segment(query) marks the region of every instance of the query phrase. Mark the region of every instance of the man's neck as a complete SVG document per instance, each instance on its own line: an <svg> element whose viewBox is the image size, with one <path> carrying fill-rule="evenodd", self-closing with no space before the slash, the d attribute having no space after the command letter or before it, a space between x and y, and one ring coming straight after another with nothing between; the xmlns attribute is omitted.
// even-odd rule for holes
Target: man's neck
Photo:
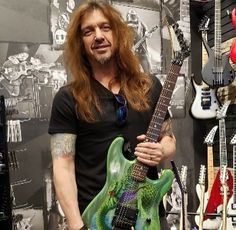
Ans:
<svg viewBox="0 0 236 230"><path fill-rule="evenodd" d="M115 79L117 71L113 64L111 63L111 64L106 65L108 64L101 65L103 64L93 65L93 74L94 78L98 81L105 87L110 90L114 93L118 93L120 89L120 84L117 83L113 84L111 89L110 86L111 81Z"/></svg>

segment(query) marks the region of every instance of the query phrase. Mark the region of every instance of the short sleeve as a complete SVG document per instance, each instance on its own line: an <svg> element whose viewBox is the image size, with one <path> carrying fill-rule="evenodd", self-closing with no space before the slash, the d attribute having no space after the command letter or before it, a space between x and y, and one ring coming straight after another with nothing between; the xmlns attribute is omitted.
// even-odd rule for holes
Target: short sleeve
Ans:
<svg viewBox="0 0 236 230"><path fill-rule="evenodd" d="M49 125L48 133L51 134L60 133L64 133L77 134L77 127L78 119L77 119L75 106L76 104L72 94L69 89L68 86L64 86L57 92L53 100L53 101L50 120Z"/></svg>

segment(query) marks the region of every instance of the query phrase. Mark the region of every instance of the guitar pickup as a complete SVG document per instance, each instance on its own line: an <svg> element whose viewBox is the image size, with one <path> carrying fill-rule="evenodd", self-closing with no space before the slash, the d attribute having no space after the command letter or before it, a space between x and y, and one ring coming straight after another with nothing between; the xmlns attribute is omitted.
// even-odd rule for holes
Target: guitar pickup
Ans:
<svg viewBox="0 0 236 230"><path fill-rule="evenodd" d="M115 230L118 226L118 228L125 229L129 229L133 226L135 226L138 214L138 209L133 208L121 205L117 205L117 207L115 211L115 215L112 221L112 226L116 227ZM121 216L119 215L122 214Z"/></svg>
<svg viewBox="0 0 236 230"><path fill-rule="evenodd" d="M202 97L201 100L201 105L203 109L209 109L211 105L211 97L209 96L204 96L206 97Z"/></svg>

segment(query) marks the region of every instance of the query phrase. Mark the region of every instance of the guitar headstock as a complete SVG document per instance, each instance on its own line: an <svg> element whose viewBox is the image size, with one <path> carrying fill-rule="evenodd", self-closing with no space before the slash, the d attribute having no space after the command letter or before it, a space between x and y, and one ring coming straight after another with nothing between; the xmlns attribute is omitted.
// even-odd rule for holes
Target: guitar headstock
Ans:
<svg viewBox="0 0 236 230"><path fill-rule="evenodd" d="M205 165L200 165L199 180L199 184L201 185L205 185L205 179L206 173L206 169Z"/></svg>
<svg viewBox="0 0 236 230"><path fill-rule="evenodd" d="M183 33L179 27L178 23L174 21L174 20L171 16L167 15L166 14L166 19L172 43L173 50L174 56L172 59L172 62L173 64L181 66L183 63L184 59L188 57L190 54L190 48L185 38L184 37Z"/></svg>
<svg viewBox="0 0 236 230"><path fill-rule="evenodd" d="M216 116L217 119L222 119L226 117L226 113L228 108L230 104L230 101L226 101L220 109L220 110L217 111Z"/></svg>
<svg viewBox="0 0 236 230"><path fill-rule="evenodd" d="M210 19L206 14L202 19L198 27L198 30L202 32L202 33L206 33L209 29L209 25Z"/></svg>
<svg viewBox="0 0 236 230"><path fill-rule="evenodd" d="M230 141L231 146L232 145L236 145L236 132L232 137Z"/></svg>
<svg viewBox="0 0 236 230"><path fill-rule="evenodd" d="M208 145L213 145L214 142L213 142L215 134L218 128L217 124L216 126L213 127L208 134L205 139L204 142L205 143Z"/></svg>

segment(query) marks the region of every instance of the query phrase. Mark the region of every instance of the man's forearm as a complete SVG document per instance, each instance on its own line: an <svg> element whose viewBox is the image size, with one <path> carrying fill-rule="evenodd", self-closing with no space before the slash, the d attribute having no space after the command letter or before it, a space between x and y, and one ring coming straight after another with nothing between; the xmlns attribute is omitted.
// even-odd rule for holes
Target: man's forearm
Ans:
<svg viewBox="0 0 236 230"><path fill-rule="evenodd" d="M81 215L78 207L77 194L77 187L75 181L75 177L72 172L71 172L66 169L62 168L58 169L57 166L54 166L54 184L56 192L57 198L65 215L69 228L69 230L76 230L80 229L83 225L83 223Z"/></svg>
<svg viewBox="0 0 236 230"><path fill-rule="evenodd" d="M78 230L83 226L83 222L81 216L78 205L77 192L77 188L75 176L75 161L74 163L75 149L76 135L72 134L63 133L60 133L52 135L51 140L51 151L53 162L53 170L54 184L58 200L66 217L69 229L70 230Z"/></svg>

